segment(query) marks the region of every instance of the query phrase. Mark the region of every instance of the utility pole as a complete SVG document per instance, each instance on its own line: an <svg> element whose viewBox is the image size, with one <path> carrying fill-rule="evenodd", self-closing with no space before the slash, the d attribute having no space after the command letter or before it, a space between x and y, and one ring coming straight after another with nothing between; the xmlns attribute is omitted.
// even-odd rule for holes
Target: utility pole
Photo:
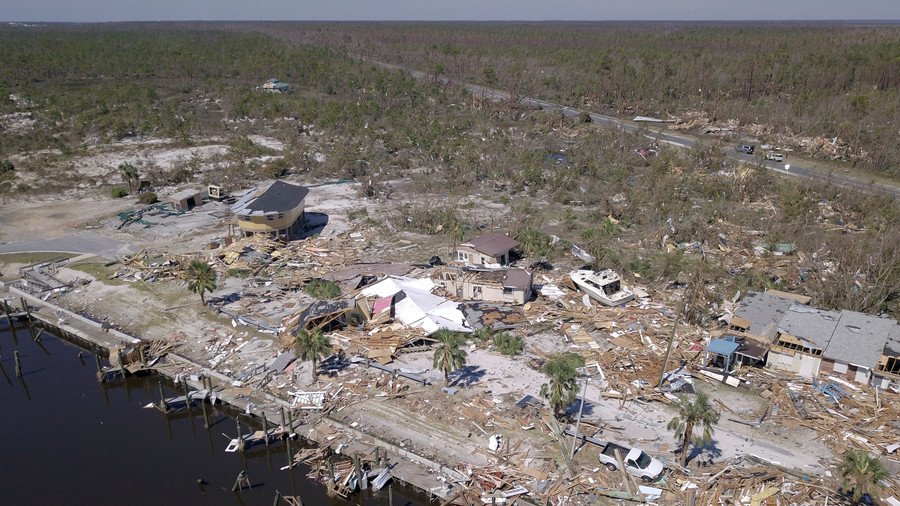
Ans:
<svg viewBox="0 0 900 506"><path fill-rule="evenodd" d="M684 290L680 309L676 316L671 335L668 342L662 369L658 383L657 388L661 388L664 380L667 367L677 328L681 319L685 312L689 291L692 297L700 279L700 266L698 265L695 269L689 284Z"/></svg>
<svg viewBox="0 0 900 506"><path fill-rule="evenodd" d="M579 410L578 415L576 419L575 429L573 437L573 440L570 457L570 460L574 459L578 438L578 432L581 418L585 401L586 391L589 379L586 375L585 379L582 393L582 397L579 404Z"/></svg>

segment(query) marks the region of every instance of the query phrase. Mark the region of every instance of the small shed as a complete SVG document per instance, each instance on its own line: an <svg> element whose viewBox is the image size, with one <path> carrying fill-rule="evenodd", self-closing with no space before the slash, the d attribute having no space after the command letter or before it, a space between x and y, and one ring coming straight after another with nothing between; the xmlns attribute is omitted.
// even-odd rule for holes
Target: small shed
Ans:
<svg viewBox="0 0 900 506"><path fill-rule="evenodd" d="M194 207L202 204L202 192L195 189L186 189L167 197L165 201L172 205L173 209L180 211L187 211Z"/></svg>
<svg viewBox="0 0 900 506"><path fill-rule="evenodd" d="M737 342L725 338L711 340L707 347L706 358L707 364L722 364L722 371L727 372L730 370L734 355L740 346Z"/></svg>

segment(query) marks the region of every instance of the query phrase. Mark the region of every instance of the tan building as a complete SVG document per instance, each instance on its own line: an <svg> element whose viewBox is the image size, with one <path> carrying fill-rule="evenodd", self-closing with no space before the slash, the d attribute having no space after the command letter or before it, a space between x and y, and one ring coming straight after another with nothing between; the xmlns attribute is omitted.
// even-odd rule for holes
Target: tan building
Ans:
<svg viewBox="0 0 900 506"><path fill-rule="evenodd" d="M250 192L236 202L231 209L236 217L237 223L244 235L264 234L274 237L281 237L287 240L298 238L304 227L304 215L305 199L309 192L308 188L280 181L276 181L270 185Z"/></svg>
<svg viewBox="0 0 900 506"><path fill-rule="evenodd" d="M510 251L518 246L519 242L505 235L497 234L486 234L475 238L465 243L460 244L457 250L457 260L470 265L482 265L490 267L496 267L508 265L510 260Z"/></svg>
<svg viewBox="0 0 900 506"><path fill-rule="evenodd" d="M523 304L531 298L532 292L532 274L524 270L515 268L503 270L485 271L469 271L451 268L447 268L438 272L432 278L435 284L442 286L452 296L464 300L499 302L514 304Z"/></svg>
<svg viewBox="0 0 900 506"><path fill-rule="evenodd" d="M170 203L173 209L180 211L187 211L202 204L202 192L194 189L187 189L169 196L164 201Z"/></svg>

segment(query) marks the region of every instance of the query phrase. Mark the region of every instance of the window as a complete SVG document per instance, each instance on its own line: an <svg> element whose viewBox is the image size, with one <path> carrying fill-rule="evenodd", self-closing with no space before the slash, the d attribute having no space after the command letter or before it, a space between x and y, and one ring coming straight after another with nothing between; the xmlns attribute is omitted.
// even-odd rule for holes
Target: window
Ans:
<svg viewBox="0 0 900 506"><path fill-rule="evenodd" d="M466 261L467 257L466 253L462 252L457 252L457 257L459 261Z"/></svg>
<svg viewBox="0 0 900 506"><path fill-rule="evenodd" d="M278 219L281 220L285 219L285 213L279 213L278 215Z"/></svg>
<svg viewBox="0 0 900 506"><path fill-rule="evenodd" d="M275 219L275 214L267 214L266 216L266 220L269 221L274 221Z"/></svg>
<svg viewBox="0 0 900 506"><path fill-rule="evenodd" d="M513 292L513 288L509 287L503 287L503 294L512 294Z"/></svg>
<svg viewBox="0 0 900 506"><path fill-rule="evenodd" d="M896 374L900 375L900 357L883 357L881 362L877 365L877 370L889 373Z"/></svg>

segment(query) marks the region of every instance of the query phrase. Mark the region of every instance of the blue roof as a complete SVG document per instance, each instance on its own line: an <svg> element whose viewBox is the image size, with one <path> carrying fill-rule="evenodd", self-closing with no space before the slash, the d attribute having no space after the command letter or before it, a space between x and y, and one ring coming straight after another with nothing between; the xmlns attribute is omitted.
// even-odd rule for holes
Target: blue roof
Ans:
<svg viewBox="0 0 900 506"><path fill-rule="evenodd" d="M739 348L739 344L735 342L722 339L717 339L710 341L707 350L709 352L721 355L728 356L732 355Z"/></svg>

